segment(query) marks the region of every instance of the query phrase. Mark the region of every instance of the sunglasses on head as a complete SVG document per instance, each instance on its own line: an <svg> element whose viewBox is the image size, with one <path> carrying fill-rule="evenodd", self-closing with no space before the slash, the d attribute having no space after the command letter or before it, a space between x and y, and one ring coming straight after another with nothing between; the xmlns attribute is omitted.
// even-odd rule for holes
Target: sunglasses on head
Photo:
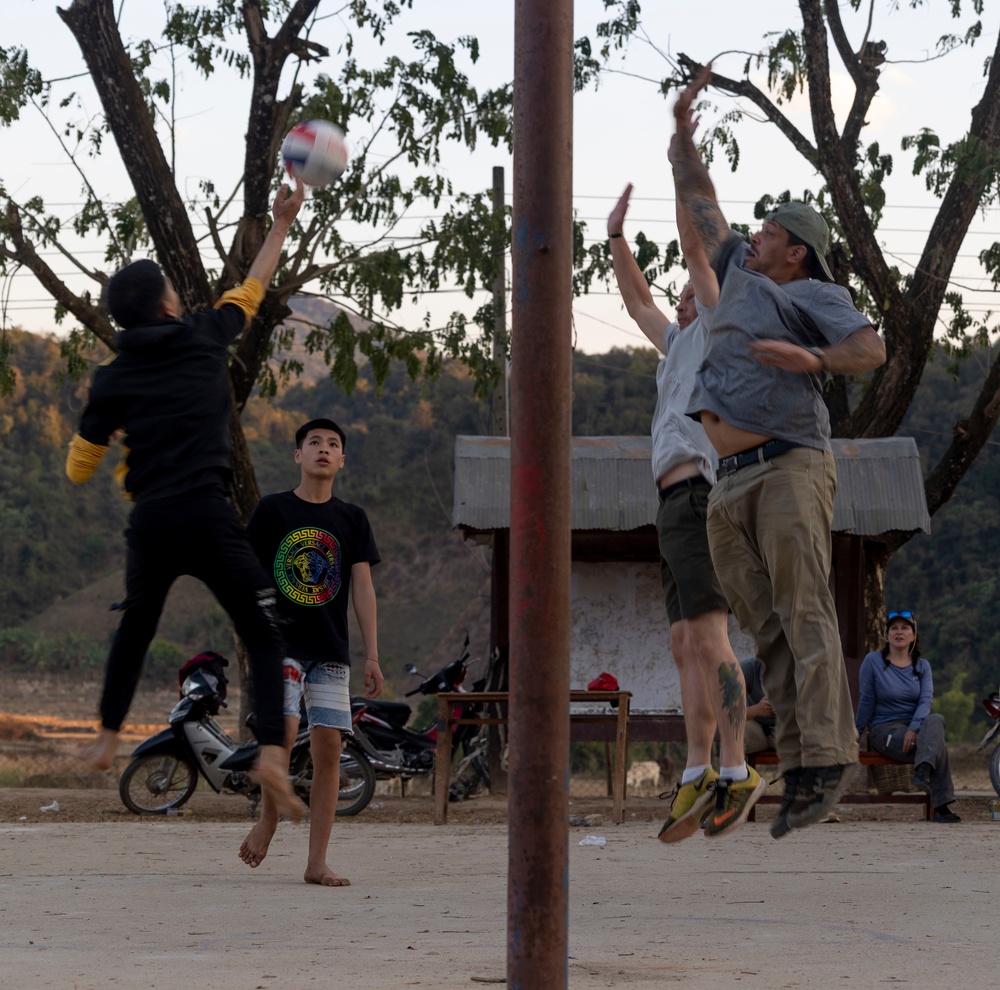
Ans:
<svg viewBox="0 0 1000 990"><path fill-rule="evenodd" d="M890 622L896 618L901 618L909 620L913 619L913 613L910 611L893 611L888 614L887 621Z"/></svg>

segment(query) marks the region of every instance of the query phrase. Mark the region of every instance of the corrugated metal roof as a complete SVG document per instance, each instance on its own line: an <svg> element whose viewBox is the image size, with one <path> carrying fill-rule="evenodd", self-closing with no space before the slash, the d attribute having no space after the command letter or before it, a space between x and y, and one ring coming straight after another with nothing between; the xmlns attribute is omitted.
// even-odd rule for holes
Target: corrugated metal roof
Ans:
<svg viewBox="0 0 1000 990"><path fill-rule="evenodd" d="M838 473L838 488L834 511L833 530L861 535L877 535L893 530L930 532L930 518L926 508L920 460L915 441L905 436L870 440L833 440ZM655 523L658 501L650 470L651 444L650 437L574 437L572 443L572 529L626 531ZM453 524L475 532L509 527L509 438L462 436L456 437Z"/></svg>
<svg viewBox="0 0 1000 990"><path fill-rule="evenodd" d="M865 440L835 439L832 443L837 468L838 488L834 508L832 530L860 535L878 535L893 530L931 532L931 523L926 503L921 462L915 440L908 436Z"/></svg>

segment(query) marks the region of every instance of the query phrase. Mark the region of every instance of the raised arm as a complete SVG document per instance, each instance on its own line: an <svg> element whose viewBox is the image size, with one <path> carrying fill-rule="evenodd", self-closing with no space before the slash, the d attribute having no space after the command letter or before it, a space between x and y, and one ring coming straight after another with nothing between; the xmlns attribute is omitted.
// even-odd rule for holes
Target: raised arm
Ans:
<svg viewBox="0 0 1000 990"><path fill-rule="evenodd" d="M299 182L291 193L287 184L282 185L275 199L272 209L273 223L257 255L252 263L247 277L256 279L266 288L270 283L278 264L284 242L304 200L304 184Z"/></svg>
<svg viewBox="0 0 1000 990"><path fill-rule="evenodd" d="M716 194L708 172L698 153L693 137L696 125L692 112L692 106L697 95L707 82L711 72L711 65L704 67L680 95L674 108L676 132L671 144L671 160L678 200L685 210L695 237L700 243L709 264L713 261L720 247L729 235L729 228L719 206Z"/></svg>
<svg viewBox="0 0 1000 990"><path fill-rule="evenodd" d="M618 286L628 313L660 353L664 351L664 331L672 321L656 305L645 278L640 269L623 234L623 225L633 187L629 184L608 217L607 226L613 263Z"/></svg>
<svg viewBox="0 0 1000 990"><path fill-rule="evenodd" d="M696 235L689 215L676 188L675 181L675 192L676 214L680 245L688 270L689 278L698 302L706 306L713 306L718 302L719 292L719 285L717 277L710 264L701 240ZM673 166L677 137L676 133L672 138L668 152L668 158Z"/></svg>
<svg viewBox="0 0 1000 990"><path fill-rule="evenodd" d="M215 305L216 310L227 304L234 304L244 312L244 326L249 326L259 308L279 262L284 242L304 199L304 185L300 181L292 192L287 184L282 185L275 199L272 209L273 223L242 284L224 293Z"/></svg>

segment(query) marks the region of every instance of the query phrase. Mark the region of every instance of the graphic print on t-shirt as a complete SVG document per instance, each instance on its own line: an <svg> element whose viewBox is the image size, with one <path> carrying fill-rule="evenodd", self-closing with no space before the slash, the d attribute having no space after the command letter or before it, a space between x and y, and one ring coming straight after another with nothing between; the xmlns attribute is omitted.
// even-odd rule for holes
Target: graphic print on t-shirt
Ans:
<svg viewBox="0 0 1000 990"><path fill-rule="evenodd" d="M337 595L341 586L341 548L336 538L328 532L319 528L303 527L288 533L278 546L274 563L274 573L279 590L292 601L305 606L317 606L325 604Z"/></svg>

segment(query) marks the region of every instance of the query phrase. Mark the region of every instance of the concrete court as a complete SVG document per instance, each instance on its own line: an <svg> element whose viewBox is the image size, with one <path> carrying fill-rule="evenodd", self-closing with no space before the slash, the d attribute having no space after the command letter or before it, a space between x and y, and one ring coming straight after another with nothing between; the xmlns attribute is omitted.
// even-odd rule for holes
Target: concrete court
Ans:
<svg viewBox="0 0 1000 990"><path fill-rule="evenodd" d="M506 826L370 825L335 829L332 862L353 880L352 888L326 889L301 883L308 827L282 824L265 864L251 872L235 855L246 826L177 819L154 824L95 823L11 824L0 827L0 985L4 990L193 987L224 990L282 990L423 987L443 990L505 984ZM731 839L694 838L669 847L655 841L657 825L645 822L591 828L608 839L605 847L578 846L587 829L571 829L569 986L575 990L605 987L767 988L986 987L995 985L998 939L993 899L1000 824L982 820L949 826L894 822L817 825L775 842L764 823L747 824Z"/></svg>

